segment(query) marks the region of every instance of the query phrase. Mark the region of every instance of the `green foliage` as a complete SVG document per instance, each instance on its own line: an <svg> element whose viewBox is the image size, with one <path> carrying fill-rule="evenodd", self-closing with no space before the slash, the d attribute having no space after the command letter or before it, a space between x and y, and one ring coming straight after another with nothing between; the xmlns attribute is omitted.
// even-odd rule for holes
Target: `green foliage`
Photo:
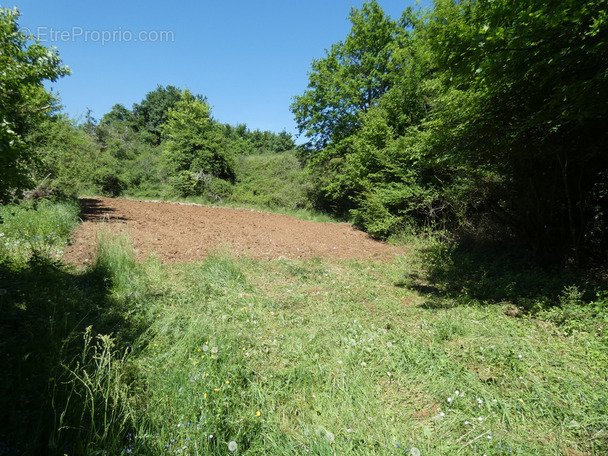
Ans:
<svg viewBox="0 0 608 456"><path fill-rule="evenodd" d="M0 202L5 202L34 184L29 171L36 158L26 138L36 124L44 119L46 113L56 107L56 102L52 95L44 89L43 81L54 81L70 72L68 68L63 66L56 51L43 46L38 42L27 44L32 37L25 35L19 28L18 22L19 14L17 9L0 8L0 66L3 70L0 74L0 177Z"/></svg>
<svg viewBox="0 0 608 456"><path fill-rule="evenodd" d="M232 194L225 202L233 204L253 205L257 207L276 210L281 208L289 210L300 209L312 209L308 196L310 185L302 166L293 153L253 155L237 157L237 179Z"/></svg>
<svg viewBox="0 0 608 456"><path fill-rule="evenodd" d="M608 85L604 62L608 57L606 42L605 7L599 2L566 1L555 4L544 2L442 2L437 3L424 32L441 68L444 89L438 100L434 115L440 129L448 133L440 136L438 147L453 161L479 171L470 175L489 173L499 176L500 184L487 197L484 206L529 243L539 256L552 262L567 256L578 261L586 246L585 233L595 230L607 201L593 198L594 188L603 184L603 174L608 165L604 151L607 146L605 95ZM601 236L595 243L607 245Z"/></svg>
<svg viewBox="0 0 608 456"><path fill-rule="evenodd" d="M608 58L605 6L601 2L443 1L436 1L432 9L415 14L407 10L398 24L383 16L376 2L366 3L361 12L351 13L352 29L346 40L333 46L324 59L313 62L308 91L291 105L300 129L316 141L306 158L314 182L316 203L339 214L352 213L359 226L380 237L387 237L406 225L431 226L461 232L466 229L491 238L498 232L526 243L539 259L549 264L605 258L608 245L606 237L606 153L607 142L605 94L608 86L604 63ZM359 104L348 94L366 95L366 87L375 88L370 98ZM379 46L368 56L371 42ZM375 70L365 72L370 61Z"/></svg>
<svg viewBox="0 0 608 456"><path fill-rule="evenodd" d="M215 126L210 116L210 107L202 100L192 95L189 91L185 90L180 101L176 103L175 108L169 110L167 122L163 126L163 134L167 139L164 146L166 159L169 173L173 180L173 185L182 196L201 194L209 186L209 181L217 178L233 182L235 178L234 161L232 154L227 149L227 145L220 132Z"/></svg>
<svg viewBox="0 0 608 456"><path fill-rule="evenodd" d="M284 131L278 134L268 131L261 132L260 130L250 131L245 124L239 124L235 127L228 124L216 124L223 136L229 141L231 149L235 155L247 155L267 153L280 153L290 151L295 148L295 144L290 134Z"/></svg>
<svg viewBox="0 0 608 456"><path fill-rule="evenodd" d="M46 201L23 203L19 205L8 205L0 206L0 259L7 258L19 263L32 258L43 257L57 258L61 256L68 243L68 237L77 224L80 207L77 202L69 200L63 201Z"/></svg>
<svg viewBox="0 0 608 456"><path fill-rule="evenodd" d="M291 109L294 114L299 130L311 139L316 148L320 149L332 141L338 141L347 137L355 131L358 125L358 113L367 111L380 96L388 90L392 83L392 60L399 45L397 25L386 16L376 1L372 0L363 4L360 10L352 9L349 18L352 24L351 32L344 41L333 45L324 58L313 61L307 90L303 95L294 97Z"/></svg>
<svg viewBox="0 0 608 456"><path fill-rule="evenodd" d="M32 197L51 196L73 196L91 189L94 177L99 174L101 155L99 148L94 138L85 130L76 126L63 115L47 116L33 128L27 139L28 143L36 153L36 165L30 168L30 172L36 183L35 189L27 194Z"/></svg>
<svg viewBox="0 0 608 456"><path fill-rule="evenodd" d="M155 145L159 145L162 138L162 128L169 118L169 110L175 107L176 103L181 100L183 94L181 90L173 86L164 87L159 85L154 91L149 92L140 104L134 104L132 116L136 129L140 132L143 139L148 142ZM116 117L116 113L120 119L126 114L120 105L114 114L109 113L111 117Z"/></svg>

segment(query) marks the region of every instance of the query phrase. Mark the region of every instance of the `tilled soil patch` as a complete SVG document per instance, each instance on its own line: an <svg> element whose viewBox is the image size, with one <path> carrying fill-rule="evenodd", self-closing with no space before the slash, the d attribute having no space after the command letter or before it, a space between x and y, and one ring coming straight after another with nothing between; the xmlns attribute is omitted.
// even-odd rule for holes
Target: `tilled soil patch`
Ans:
<svg viewBox="0 0 608 456"><path fill-rule="evenodd" d="M129 235L133 242L137 260L143 260L152 254L165 263L200 261L211 252L227 250L234 255L268 260L305 258L358 259L390 260L395 254L404 253L406 249L381 242L345 223L322 223L303 220L288 216L251 210L223 208L165 202L153 202L106 198L89 198L82 200L83 210L83 223L75 230L72 243L67 250L64 258L73 264L82 265L93 261L97 232L103 226Z"/></svg>

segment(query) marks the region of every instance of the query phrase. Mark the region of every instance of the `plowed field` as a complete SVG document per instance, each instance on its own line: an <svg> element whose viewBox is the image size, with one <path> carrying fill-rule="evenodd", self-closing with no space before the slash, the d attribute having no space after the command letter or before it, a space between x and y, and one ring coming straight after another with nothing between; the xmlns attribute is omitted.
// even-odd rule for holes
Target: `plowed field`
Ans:
<svg viewBox="0 0 608 456"><path fill-rule="evenodd" d="M209 252L227 250L234 255L268 260L305 258L358 259L390 260L395 254L404 253L405 249L377 241L346 223L312 222L288 216L243 209L233 209L164 202L150 202L105 198L83 199L83 222L74 232L72 244L67 251L64 259L79 266L93 261L97 231L103 226L129 235L133 242L137 259L142 260L152 254L165 263L201 261Z"/></svg>

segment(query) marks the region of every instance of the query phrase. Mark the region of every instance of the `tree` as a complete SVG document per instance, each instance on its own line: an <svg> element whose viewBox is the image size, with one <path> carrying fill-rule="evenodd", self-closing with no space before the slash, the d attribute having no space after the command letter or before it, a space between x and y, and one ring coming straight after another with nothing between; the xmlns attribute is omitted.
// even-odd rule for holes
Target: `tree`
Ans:
<svg viewBox="0 0 608 456"><path fill-rule="evenodd" d="M43 81L54 81L70 73L69 68L62 65L58 53L54 50L46 48L37 41L29 43L33 38L24 34L18 27L19 10L0 8L0 83L0 202L5 202L25 189L34 185L30 171L35 155L25 139L34 126L38 124L45 115L57 107L56 100L43 86Z"/></svg>
<svg viewBox="0 0 608 456"><path fill-rule="evenodd" d="M164 87L159 85L155 90L148 93L140 104L134 104L133 111L137 129L146 136L147 140L154 145L161 144L162 126L167 122L169 109L174 108L177 102L181 100L182 94L181 90L173 86Z"/></svg>
<svg viewBox="0 0 608 456"><path fill-rule="evenodd" d="M444 72L442 92L433 116L438 126L438 145L450 160L466 166L479 187L488 188L482 207L527 241L539 256L550 262L567 256L577 261L583 250L597 250L598 246L608 247L607 224L608 202L606 198L608 161L608 133L607 124L608 74L605 69L608 58L608 19L605 2L573 0L550 2L538 0L484 0L455 2L444 0L437 1L426 32L438 66Z"/></svg>
<svg viewBox="0 0 608 456"><path fill-rule="evenodd" d="M352 24L351 31L344 41L333 45L324 58L313 61L309 79L308 89L302 95L294 97L291 108L301 133L310 138L315 148L320 150L332 141L337 142L353 133L359 124L358 113L369 109L373 102L390 88L392 81L392 58L398 46L397 40L398 28L396 23L386 16L376 1L372 0L363 4L360 10L352 9L349 18Z"/></svg>
<svg viewBox="0 0 608 456"><path fill-rule="evenodd" d="M199 96L194 96L189 90L184 90L179 101L168 112L168 118L162 129L162 133L165 138L165 153L170 175L177 190L185 196L192 194L201 194L208 189L215 177L225 181L233 182L235 178L235 166L234 159L230 153L227 142L218 126L211 118L210 106Z"/></svg>

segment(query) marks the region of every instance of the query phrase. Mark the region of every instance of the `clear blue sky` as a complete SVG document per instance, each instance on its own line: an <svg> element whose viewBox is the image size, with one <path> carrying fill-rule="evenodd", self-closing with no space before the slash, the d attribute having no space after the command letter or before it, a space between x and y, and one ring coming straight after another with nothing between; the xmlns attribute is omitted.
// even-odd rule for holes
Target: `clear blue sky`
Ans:
<svg viewBox="0 0 608 456"><path fill-rule="evenodd" d="M98 119L118 102L130 109L159 85L189 89L208 98L214 118L221 122L234 124L245 123L252 130L257 129L296 134L296 126L289 108L292 97L305 92L311 61L325 56L325 49L345 38L351 27L347 18L352 7L359 8L364 1L348 0L222 0L173 1L93 0L64 1L52 0L13 0L13 3L2 2L3 7L17 6L21 10L20 26L27 28L47 46L56 46L64 63L72 69L73 74L49 86L60 95L65 112L73 119L82 120L88 107ZM385 12L396 20L407 7L416 5L416 0L377 0Z"/></svg>

